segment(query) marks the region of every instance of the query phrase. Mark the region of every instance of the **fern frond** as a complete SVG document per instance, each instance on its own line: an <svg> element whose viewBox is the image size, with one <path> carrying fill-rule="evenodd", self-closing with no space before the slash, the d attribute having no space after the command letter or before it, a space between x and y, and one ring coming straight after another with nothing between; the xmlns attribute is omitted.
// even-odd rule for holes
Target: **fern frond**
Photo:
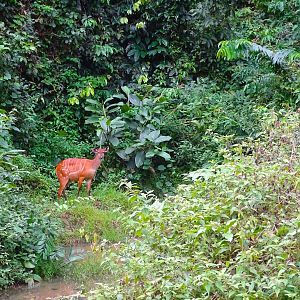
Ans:
<svg viewBox="0 0 300 300"><path fill-rule="evenodd" d="M248 55L249 51L251 47L251 42L248 42L250 41L243 39L239 39L241 40L235 40L221 41L219 44L219 49L217 53L217 58L219 59L232 60L239 59Z"/></svg>
<svg viewBox="0 0 300 300"><path fill-rule="evenodd" d="M288 56L287 58L289 63L293 63L298 62L299 65L300 63L300 52L295 51L291 51Z"/></svg>
<svg viewBox="0 0 300 300"><path fill-rule="evenodd" d="M219 59L229 60L227 61L234 60L244 58L249 58L250 54L254 52L255 53L259 53L271 59L272 63L275 64L282 65L286 63L296 63L300 64L300 53L292 49L288 49L280 50L275 52L269 49L268 48L244 39L240 39L236 40L221 41L219 44L219 49L216 56Z"/></svg>
<svg viewBox="0 0 300 300"><path fill-rule="evenodd" d="M269 49L265 47L255 43L251 43L250 49L252 50L250 51L261 53L268 57L272 59L273 55L274 57L274 52Z"/></svg>

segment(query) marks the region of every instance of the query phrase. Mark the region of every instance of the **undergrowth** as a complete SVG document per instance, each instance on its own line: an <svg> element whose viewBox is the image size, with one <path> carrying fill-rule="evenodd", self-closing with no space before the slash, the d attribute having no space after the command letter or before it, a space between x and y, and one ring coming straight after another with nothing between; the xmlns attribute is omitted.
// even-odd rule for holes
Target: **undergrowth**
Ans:
<svg viewBox="0 0 300 300"><path fill-rule="evenodd" d="M118 277L118 282L108 283L100 283L98 289L92 294L91 299L300 299L300 207L299 198L300 149L299 114L290 114L280 119L273 118L272 124L267 124L264 133L259 140L251 141L224 151L225 162L221 165L216 165L190 173L189 178L192 182L180 186L177 195L168 197L162 202L156 200L153 204L137 205L132 216L131 231L138 239L127 244L117 253L112 252L105 258L112 276Z"/></svg>
<svg viewBox="0 0 300 300"><path fill-rule="evenodd" d="M87 290L94 288L94 284L99 281L109 283L113 282L116 278L111 276L111 273L107 269L104 263L103 252L99 249L93 249L94 251L88 254L84 259L80 260L68 265L64 268L62 272L62 276L67 280L71 280L71 281L75 282L82 287Z"/></svg>

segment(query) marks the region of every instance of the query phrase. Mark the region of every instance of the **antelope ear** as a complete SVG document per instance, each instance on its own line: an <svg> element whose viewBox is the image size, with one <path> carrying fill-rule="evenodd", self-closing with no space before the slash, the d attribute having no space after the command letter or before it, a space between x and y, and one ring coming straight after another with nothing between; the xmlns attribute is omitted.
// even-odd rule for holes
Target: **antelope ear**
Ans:
<svg viewBox="0 0 300 300"><path fill-rule="evenodd" d="M109 147L107 147L106 149L105 147L105 152L108 152L109 151Z"/></svg>
<svg viewBox="0 0 300 300"><path fill-rule="evenodd" d="M91 148L91 152L96 153L97 148L93 148L92 150Z"/></svg>

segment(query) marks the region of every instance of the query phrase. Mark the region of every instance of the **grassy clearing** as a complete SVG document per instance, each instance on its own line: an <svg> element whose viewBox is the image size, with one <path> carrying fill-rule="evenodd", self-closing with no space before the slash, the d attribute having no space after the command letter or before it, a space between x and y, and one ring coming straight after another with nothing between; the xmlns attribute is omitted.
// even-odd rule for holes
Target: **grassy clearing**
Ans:
<svg viewBox="0 0 300 300"><path fill-rule="evenodd" d="M24 213L25 222L27 224L26 218L32 212L33 207L37 207L41 219L37 226L40 230L34 229L32 235L37 239L32 242L34 248L44 238L48 231L49 225L46 221L49 219L55 223L55 235L48 244L45 242L45 250L37 255L32 257L29 272L34 265L33 273L23 275L24 271L17 274L16 279L12 278L9 282L3 282L3 286L32 277L36 279L33 274L37 274L44 279L50 279L54 277L62 277L74 281L79 284L83 284L88 288L91 282L99 280L104 283L108 272L104 266L102 259L103 249L98 245L105 243L105 249L109 248L117 243L125 240L127 234L126 229L126 225L123 217L132 205L129 201L127 195L111 184L102 184L93 186L93 197L87 197L84 190L81 197L77 198L76 185L72 185L67 192L68 197L66 201L62 200L58 202L56 196L56 188L58 184L53 178L45 181L43 176L37 173L26 174L27 183L34 182L34 177L42 178L39 182L39 189L34 188L30 189L27 185L23 192L28 197L28 213L24 212L24 208L19 211ZM91 253L83 259L65 265L65 261L69 258L54 257L56 245L65 246L72 248L78 245L89 244L98 247L96 251L87 250ZM10 270L2 269L1 271L9 274ZM42 260L41 257L47 255L47 259ZM5 276L0 271L0 278ZM10 204L16 210L15 205ZM12 217L11 213L6 216ZM22 201L24 207L25 200ZM41 224L42 220L46 224ZM50 231L53 231L53 225ZM24 255L25 260L28 257ZM2 217L6 217L3 213ZM43 230L41 225L44 225Z"/></svg>
<svg viewBox="0 0 300 300"><path fill-rule="evenodd" d="M77 198L73 195L69 197L67 201L60 205L57 205L59 212L59 216L64 224L64 231L60 238L64 244L70 244L81 241L94 242L104 239L113 242L121 241L126 237L125 228L120 219L122 212L126 211L129 207L128 197L123 193L117 190L115 187L102 184L95 189L93 197L81 197Z"/></svg>
<svg viewBox="0 0 300 300"><path fill-rule="evenodd" d="M68 237L69 243L77 241L83 239L87 241L93 241L93 239L105 239L114 242L118 241L123 239L125 234L121 224L118 220L120 216L120 212L105 210L101 210L91 204L85 204L78 203L77 205L69 209L65 212L60 215L65 225L65 231L64 236Z"/></svg>
<svg viewBox="0 0 300 300"><path fill-rule="evenodd" d="M74 245L84 243L90 243L91 247L86 247L86 251L91 252L83 259L69 264L62 270L60 275L81 285L86 289L91 288L94 282L98 281L105 282L112 280L112 275L107 265L103 259L103 253L108 249L112 249L114 243L120 242L124 241L127 235L126 226L122 217L129 210L132 205L128 200L128 196L111 185L101 184L95 188L92 197L76 197L76 191L68 191L69 196L67 201L61 204L57 204L57 214L64 224L64 230L59 238L61 243L65 245Z"/></svg>
<svg viewBox="0 0 300 300"><path fill-rule="evenodd" d="M76 193L76 186L72 186L71 190L67 191L68 199L60 203L55 204L56 208L55 214L61 219L64 225L64 229L59 238L60 242L65 245L74 245L87 242L97 247L96 251L91 249L86 249L91 252L83 259L69 264L62 270L60 275L69 280L75 281L78 284L83 285L86 289L91 288L95 281L107 282L107 278L111 278L110 274L103 260L103 252L99 245L101 241L106 240L108 245L122 241L126 238L126 231L124 222L122 216L129 210L132 205L129 201L127 195L119 190L114 186L106 184L101 184L93 188L93 197L85 197L85 190L82 197L77 198Z"/></svg>

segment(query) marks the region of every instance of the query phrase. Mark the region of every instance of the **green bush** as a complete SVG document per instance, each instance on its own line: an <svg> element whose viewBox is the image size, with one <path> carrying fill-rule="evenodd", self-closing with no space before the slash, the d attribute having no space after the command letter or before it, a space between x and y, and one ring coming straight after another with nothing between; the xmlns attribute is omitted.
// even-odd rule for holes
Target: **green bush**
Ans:
<svg viewBox="0 0 300 300"><path fill-rule="evenodd" d="M248 98L243 92L235 91L221 91L217 84L213 81L208 79L204 79L195 84L193 84L182 89L173 89L165 90L164 93L169 100L164 112L165 116L162 130L172 137L169 147L173 150L174 166L187 171L196 169L208 164L213 161L219 162L223 159L219 152L226 144L239 141L249 136L254 136L261 130L261 121L265 113L265 108L257 106L256 102Z"/></svg>
<svg viewBox="0 0 300 300"><path fill-rule="evenodd" d="M13 119L1 112L0 117L0 124L1 128L0 135L0 193L1 197L0 216L0 289L17 282L24 282L31 283L35 280L40 280L40 275L45 276L47 272L43 271L43 267L52 264L59 258L59 254L56 241L60 226L58 222L51 215L46 213L46 208L33 202L24 196L25 191L32 195L34 189L39 189L46 192L50 189L48 180L36 170L31 160L20 155L20 150L13 150L10 142L11 138L11 131L13 128ZM54 275L55 271L51 271L53 272L49 275Z"/></svg>
<svg viewBox="0 0 300 300"><path fill-rule="evenodd" d="M38 163L34 161L31 157L23 155L17 155L12 158L12 163L21 171L21 175L19 179L15 181L19 191L26 193L29 197L34 198L37 194L39 197L52 196L56 195L57 191L56 186L58 185L56 181L42 173L38 167Z"/></svg>
<svg viewBox="0 0 300 300"><path fill-rule="evenodd" d="M152 98L152 86L146 86L141 93L134 93L127 86L121 87L122 93L115 94L105 100L103 104L98 101L91 99L87 99L86 110L93 113L87 118L86 122L95 126L100 145L104 143L110 143L117 156L127 165L127 168L133 171L138 168L146 170L165 169L171 158L170 153L171 149L168 149L166 142L170 141L171 137L163 134L160 129L163 123L163 117L166 112L164 108L164 100L160 96Z"/></svg>
<svg viewBox="0 0 300 300"><path fill-rule="evenodd" d="M60 160L71 157L86 157L89 155L90 151L94 147L82 141L78 138L74 132L70 133L64 132L58 132L51 130L42 133L37 137L33 146L29 151L29 154L33 156L36 163L43 172L47 172L49 174L54 175L55 167L60 161Z"/></svg>
<svg viewBox="0 0 300 300"><path fill-rule="evenodd" d="M221 91L220 87L212 80L206 78L182 88L177 87L166 89L145 85L140 86L130 90L126 87L122 87L122 93L113 95L101 104L100 100L87 99L86 110L90 112L86 122L94 125L101 144L108 141L111 145L111 152L118 161L126 165L129 170L127 177L142 184L147 188L154 189L163 193L172 191L180 173L196 169L214 162L221 162L223 158L218 151L228 144L240 141L248 136L254 136L260 131L262 119L266 112L265 108L257 105L256 101L250 98L242 91ZM114 167L121 167L115 160L110 164Z"/></svg>
<svg viewBox="0 0 300 300"><path fill-rule="evenodd" d="M300 299L300 241L299 196L300 154L299 147L300 123L299 114L294 114L272 122L272 126L267 126L264 136L258 140L238 145L224 153L226 159L224 163L190 173L189 177L193 182L179 187L178 194L172 197L167 197L164 202L157 201L150 205L137 205L131 225L132 232L138 239L124 246L123 250L106 260L111 262L110 270L121 279L119 284L101 284L93 299L263 299ZM242 155L246 148L251 150L251 155Z"/></svg>
<svg viewBox="0 0 300 300"><path fill-rule="evenodd" d="M60 227L57 221L49 214L45 214L43 207L35 205L29 200L19 195L6 195L1 198L0 217L0 242L1 247L0 272L0 287L4 287L20 281L30 283L34 280L40 280L37 270L41 270L41 266L51 260L59 259L59 253L56 244L56 240Z"/></svg>

